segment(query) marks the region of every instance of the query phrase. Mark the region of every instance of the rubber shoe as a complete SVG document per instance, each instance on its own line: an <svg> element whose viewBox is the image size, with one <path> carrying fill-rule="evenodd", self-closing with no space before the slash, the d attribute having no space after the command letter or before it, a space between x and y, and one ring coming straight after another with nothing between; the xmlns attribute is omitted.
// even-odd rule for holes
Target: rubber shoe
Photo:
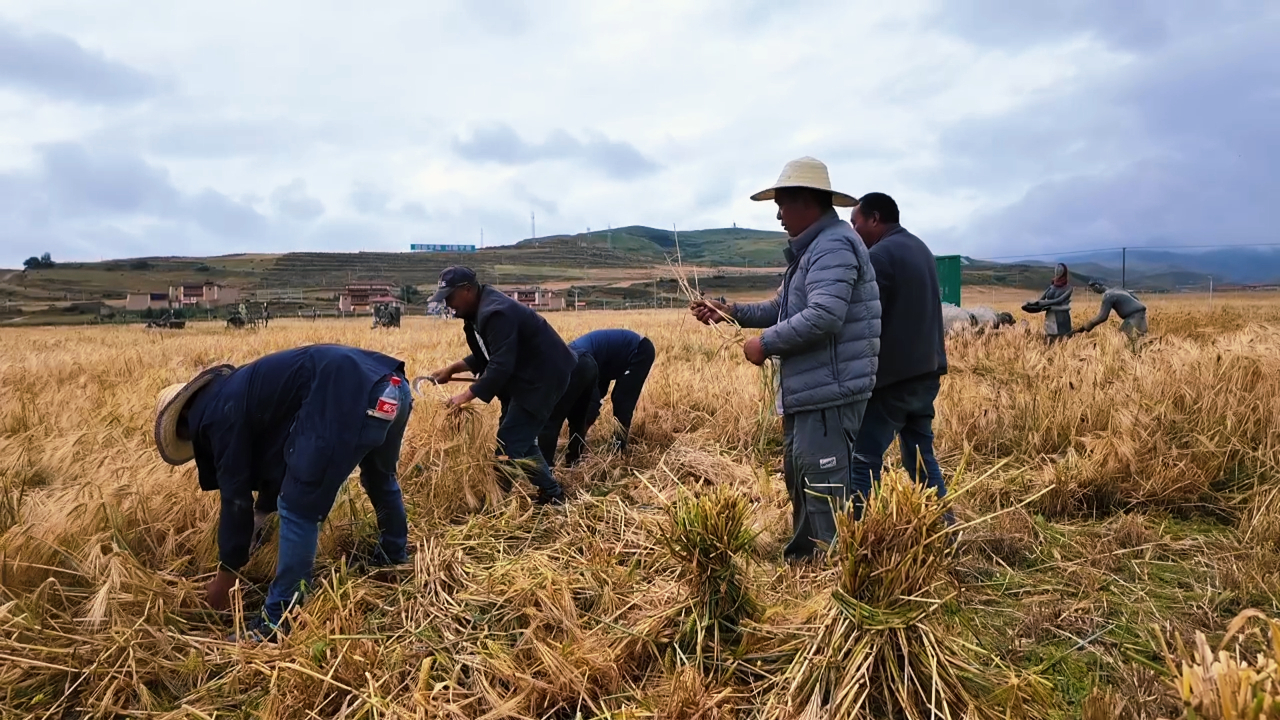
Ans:
<svg viewBox="0 0 1280 720"><path fill-rule="evenodd" d="M534 500L535 505L560 507L565 505L566 501L562 491L554 494L547 493L540 491Z"/></svg>

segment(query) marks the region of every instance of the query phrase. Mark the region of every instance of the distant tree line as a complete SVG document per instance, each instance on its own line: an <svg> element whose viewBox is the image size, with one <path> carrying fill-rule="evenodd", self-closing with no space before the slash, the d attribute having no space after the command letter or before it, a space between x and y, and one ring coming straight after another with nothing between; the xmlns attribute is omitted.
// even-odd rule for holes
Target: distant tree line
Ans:
<svg viewBox="0 0 1280 720"><path fill-rule="evenodd" d="M51 253L45 252L39 257L32 256L25 260L23 264L24 268L29 270L34 269L44 269L53 268L56 264L51 257Z"/></svg>

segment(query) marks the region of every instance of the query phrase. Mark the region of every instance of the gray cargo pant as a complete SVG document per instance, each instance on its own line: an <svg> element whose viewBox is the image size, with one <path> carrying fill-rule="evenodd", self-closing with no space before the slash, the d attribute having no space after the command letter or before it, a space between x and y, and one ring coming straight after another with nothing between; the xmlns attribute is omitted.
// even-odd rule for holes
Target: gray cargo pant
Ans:
<svg viewBox="0 0 1280 720"><path fill-rule="evenodd" d="M793 537L784 549L784 557L789 560L800 560L813 557L821 551L819 543L831 544L836 536L835 512L843 510L850 496L851 467L854 444L868 402L864 400L827 409L786 414L783 419L784 441L784 475L793 510Z"/></svg>

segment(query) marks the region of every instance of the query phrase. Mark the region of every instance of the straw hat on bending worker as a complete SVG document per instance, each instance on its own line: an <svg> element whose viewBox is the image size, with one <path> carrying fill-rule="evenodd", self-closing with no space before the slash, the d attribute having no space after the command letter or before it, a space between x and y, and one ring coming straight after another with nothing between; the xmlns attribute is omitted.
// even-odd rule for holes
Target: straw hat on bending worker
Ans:
<svg viewBox="0 0 1280 720"><path fill-rule="evenodd" d="M832 204L837 207L856 207L859 201L853 196L832 190L827 165L814 158L807 156L786 163L777 181L774 185L751 196L750 199L756 201L775 200L777 190L787 188L803 188L829 192L832 197Z"/></svg>
<svg viewBox="0 0 1280 720"><path fill-rule="evenodd" d="M168 464L180 466L194 459L195 453L190 437L180 437L178 431L181 417L187 406L197 393L216 378L232 374L235 369L233 365L226 364L207 368L189 382L171 385L163 389L159 396L156 408L156 418L154 428L154 437L160 455Z"/></svg>

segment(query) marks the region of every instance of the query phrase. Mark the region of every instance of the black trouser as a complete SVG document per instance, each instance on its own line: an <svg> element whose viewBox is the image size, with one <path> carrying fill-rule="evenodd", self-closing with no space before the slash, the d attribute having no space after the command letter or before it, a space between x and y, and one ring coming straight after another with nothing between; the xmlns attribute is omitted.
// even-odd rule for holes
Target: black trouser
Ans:
<svg viewBox="0 0 1280 720"><path fill-rule="evenodd" d="M525 463L511 463L508 468L509 474L523 474L539 491L541 496L560 497L563 491L540 451L538 444L538 436L544 426L553 407L550 403L542 404L527 404L508 399L502 399L502 409L497 435L497 452L513 461L529 461ZM511 484L506 474L499 474L499 481L503 490L510 491Z"/></svg>
<svg viewBox="0 0 1280 720"><path fill-rule="evenodd" d="M538 445L542 455L548 466L554 467L559 437L562 426L568 419L570 435L566 456L567 465L575 464L585 448L586 433L598 414L599 401L595 393L597 383L598 367L594 359L588 352L579 353L577 362L571 375L568 386L554 407L538 438Z"/></svg>
<svg viewBox="0 0 1280 720"><path fill-rule="evenodd" d="M611 397L614 415L621 426L616 439L625 448L636 405L655 359L655 349L653 343L647 338L642 338L636 350L629 359L626 372L614 382ZM609 391L609 380L601 379L599 388L601 399Z"/></svg>

